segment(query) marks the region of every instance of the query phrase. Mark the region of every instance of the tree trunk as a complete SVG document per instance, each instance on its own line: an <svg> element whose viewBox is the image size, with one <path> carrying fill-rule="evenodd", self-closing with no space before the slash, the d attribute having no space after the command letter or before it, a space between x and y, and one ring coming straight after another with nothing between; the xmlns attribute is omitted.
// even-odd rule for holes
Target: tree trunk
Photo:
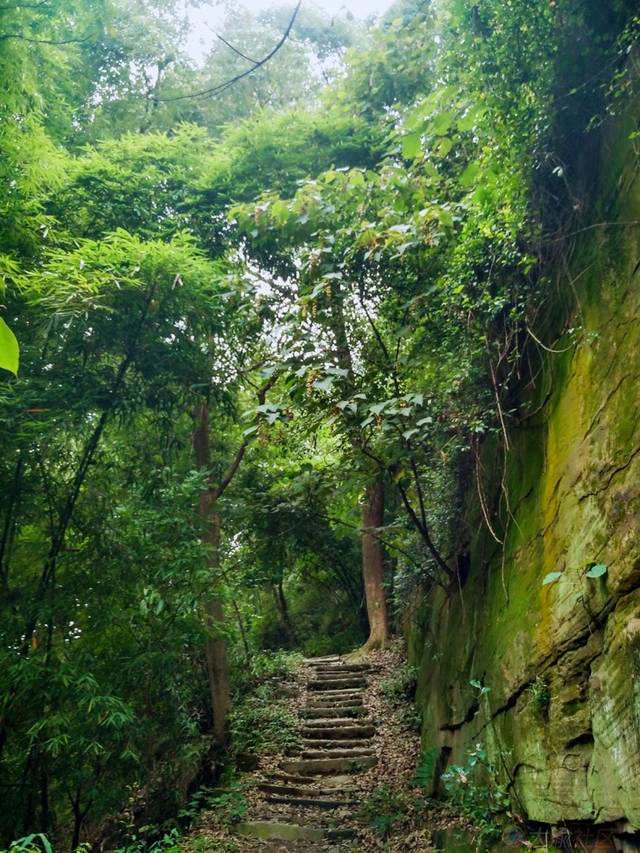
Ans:
<svg viewBox="0 0 640 853"><path fill-rule="evenodd" d="M383 647L389 639L389 626L386 599L383 583L384 571L384 552L379 537L371 533L370 528L378 528L383 525L384 511L384 489L381 473L376 473L366 486L363 508L362 532L362 568L370 635L362 651ZM339 366L347 372L347 381L352 393L354 384L354 373L342 302L342 294L337 294L332 302L331 325L336 341L336 356ZM350 441L355 450L360 450L359 441L352 435Z"/></svg>
<svg viewBox="0 0 640 853"><path fill-rule="evenodd" d="M205 606L207 629L210 634L205 647L209 688L211 697L213 720L213 732L216 739L223 744L226 739L226 728L227 716L230 705L230 686L226 645L223 637L224 621L224 610L219 598L214 592ZM199 501L199 512L203 528L202 539L209 547L209 564L211 571L211 580L213 591L219 583L218 572L220 529L220 523L216 507L218 494L209 481L211 462L209 434L209 414L207 404L203 402L196 407L193 437L193 445L198 468L207 472L205 482L208 488L201 493Z"/></svg>
<svg viewBox="0 0 640 853"><path fill-rule="evenodd" d="M378 478L366 486L363 506L362 521L363 532L362 539L363 577L370 630L370 634L364 648L366 650L383 647L389 639L389 626L386 600L383 583L384 579L384 552L376 528L382 527L384 520L384 488L382 478Z"/></svg>
<svg viewBox="0 0 640 853"><path fill-rule="evenodd" d="M272 588L275 602L282 626L289 642L291 646L295 646L297 639L290 619L288 607L284 592L282 580L274 584Z"/></svg>

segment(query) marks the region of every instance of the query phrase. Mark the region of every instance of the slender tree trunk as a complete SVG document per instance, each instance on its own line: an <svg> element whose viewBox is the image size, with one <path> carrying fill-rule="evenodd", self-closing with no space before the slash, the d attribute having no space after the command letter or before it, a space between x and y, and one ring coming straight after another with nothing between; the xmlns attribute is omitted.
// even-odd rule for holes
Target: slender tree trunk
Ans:
<svg viewBox="0 0 640 853"><path fill-rule="evenodd" d="M199 501L199 512L203 528L202 539L209 547L209 564L211 571L212 595L205 607L207 627L210 634L205 647L208 680L212 706L214 736L221 743L225 742L227 716L230 705L230 686L226 645L223 636L225 618L222 603L214 591L219 582L218 573L220 530L220 522L216 507L218 494L208 481L211 462L209 434L209 415L207 403L203 402L196 407L193 437L193 445L198 468L207 472L206 481L207 489L201 493Z"/></svg>
<svg viewBox="0 0 640 853"><path fill-rule="evenodd" d="M232 597L231 601L235 613L245 654L245 659L247 667L251 665L252 656L241 612L238 606L236 599Z"/></svg>
<svg viewBox="0 0 640 853"><path fill-rule="evenodd" d="M273 585L273 593L276 606L283 628L287 636L288 641L294 646L296 642L296 638L290 618L289 614L288 605L285 596L282 581L281 579L279 582Z"/></svg>
<svg viewBox="0 0 640 853"><path fill-rule="evenodd" d="M362 522L363 531L362 540L363 579L370 630L370 634L364 648L368 650L383 647L389 639L389 624L384 585L384 551L376 530L384 524L384 487L382 479L379 477L367 486L363 505Z"/></svg>
<svg viewBox="0 0 640 853"><path fill-rule="evenodd" d="M363 651L384 646L389 639L389 626L386 599L383 583L384 573L384 550L379 538L371 533L369 529L382 527L384 516L384 488L381 473L372 474L372 479L366 484L363 507L362 538L362 569L370 633ZM342 302L342 295L338 294L332 303L331 323L336 342L336 355L339 366L346 371L349 385L353 388L354 382L353 363L350 350ZM351 437L351 443L355 450L359 450L359 441Z"/></svg>

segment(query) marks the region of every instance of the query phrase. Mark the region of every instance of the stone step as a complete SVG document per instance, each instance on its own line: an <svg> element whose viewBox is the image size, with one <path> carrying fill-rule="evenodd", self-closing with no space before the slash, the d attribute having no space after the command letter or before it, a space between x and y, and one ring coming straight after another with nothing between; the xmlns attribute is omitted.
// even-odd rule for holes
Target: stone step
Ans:
<svg viewBox="0 0 640 853"><path fill-rule="evenodd" d="M360 746L350 749L335 748L330 750L322 749L306 749L300 754L300 758L305 759L334 758L359 758L363 756L370 756L376 754L374 749Z"/></svg>
<svg viewBox="0 0 640 853"><path fill-rule="evenodd" d="M346 677L339 679L334 678L323 680L313 680L308 683L309 690L318 691L328 691L328 690L365 687L366 683L365 679L354 677Z"/></svg>
<svg viewBox="0 0 640 853"><path fill-rule="evenodd" d="M368 711L362 706L347 706L345 707L321 707L317 708L309 707L303 709L299 712L301 717L312 719L327 719L351 717L363 717Z"/></svg>
<svg viewBox="0 0 640 853"><path fill-rule="evenodd" d="M280 766L287 772L312 775L317 774L348 773L368 769L376 765L377 757L373 755L369 755L356 758L331 758L284 760Z"/></svg>
<svg viewBox="0 0 640 853"><path fill-rule="evenodd" d="M370 672L372 667L368 664L346 664L341 662L335 665L329 664L321 664L313 668L316 673L364 672Z"/></svg>
<svg viewBox="0 0 640 853"><path fill-rule="evenodd" d="M345 698L325 698L323 694L322 698L310 700L306 704L305 708L327 708L346 707L363 706L363 700L362 696L353 696Z"/></svg>
<svg viewBox="0 0 640 853"><path fill-rule="evenodd" d="M313 680L326 682L324 681L336 680L340 681L358 679L365 682L367 677L366 673L353 672L338 670L335 671L327 672L320 672L316 671L310 674L309 682Z"/></svg>
<svg viewBox="0 0 640 853"><path fill-rule="evenodd" d="M373 720L369 718L355 720L352 718L339 717L341 718L333 718L325 722L323 719L308 719L303 721L303 729L308 730L322 728L339 728L357 725L368 726L373 726Z"/></svg>
<svg viewBox="0 0 640 853"><path fill-rule="evenodd" d="M272 770L264 772L265 779L270 780L276 780L284 783L287 785L308 785L309 781L308 777L286 773L280 770Z"/></svg>
<svg viewBox="0 0 640 853"><path fill-rule="evenodd" d="M337 787L333 785L316 785L310 786L308 777L300 777L304 780L304 785L298 785L276 784L263 782L258 785L258 789L263 792L279 796L310 797L327 795L333 798L337 798L343 796L345 800L358 792L358 789L351 787Z"/></svg>
<svg viewBox="0 0 640 853"><path fill-rule="evenodd" d="M235 831L237 835L264 840L272 840L312 842L321 842L353 838L356 833L351 829L335 829L307 826L263 820L256 820L239 823L236 827Z"/></svg>
<svg viewBox="0 0 640 853"><path fill-rule="evenodd" d="M355 689L324 690L319 693L308 694L307 701L327 701L335 699L363 698L363 688Z"/></svg>
<svg viewBox="0 0 640 853"><path fill-rule="evenodd" d="M303 664L312 666L317 665L322 665L327 662L338 662L343 659L338 655L329 655L326 656L307 658L303 660Z"/></svg>
<svg viewBox="0 0 640 853"><path fill-rule="evenodd" d="M301 734L304 740L315 739L329 740L360 739L368 739L374 737L376 728L372 725L360 725L354 724L354 720L348 720L345 724L335 725L336 721L332 721L331 725L327 726L314 723L310 723L301 729Z"/></svg>
<svg viewBox="0 0 640 853"><path fill-rule="evenodd" d="M298 797L290 797L274 795L267 795L264 801L270 804L289 805L297 807L314 808L325 810L332 810L338 808L343 808L357 805L357 800L332 799L328 798Z"/></svg>
<svg viewBox="0 0 640 853"><path fill-rule="evenodd" d="M323 750L358 748L363 747L368 749L368 744L372 738L368 738L335 740L329 739L323 739L303 738L303 750L316 749L325 749Z"/></svg>

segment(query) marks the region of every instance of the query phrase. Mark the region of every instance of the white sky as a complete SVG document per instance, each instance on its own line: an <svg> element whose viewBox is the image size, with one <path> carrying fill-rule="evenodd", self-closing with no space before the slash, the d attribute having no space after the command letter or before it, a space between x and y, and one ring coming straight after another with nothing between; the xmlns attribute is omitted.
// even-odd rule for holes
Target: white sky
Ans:
<svg viewBox="0 0 640 853"><path fill-rule="evenodd" d="M221 21L223 5L214 2L210 5L189 9L189 16L194 30L188 41L188 52L197 60L202 59L215 38L212 33L210 27L215 29ZM393 0L302 0L302 7L325 11L328 17L334 14L351 12L356 18L363 19L373 15L379 16L392 6ZM294 5L293 0L241 0L243 6L251 11L256 12L276 6Z"/></svg>

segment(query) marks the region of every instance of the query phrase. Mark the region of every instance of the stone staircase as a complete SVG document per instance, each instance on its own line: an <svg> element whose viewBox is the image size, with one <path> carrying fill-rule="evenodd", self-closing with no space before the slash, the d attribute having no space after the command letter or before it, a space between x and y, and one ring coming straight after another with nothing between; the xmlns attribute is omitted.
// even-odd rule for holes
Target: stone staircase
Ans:
<svg viewBox="0 0 640 853"><path fill-rule="evenodd" d="M302 749L298 755L281 759L277 769L262 774L257 781L259 799L253 810L252 819L237 826L237 835L249 839L278 842L277 850L340 850L340 843L355 836L352 820L359 804L362 792L358 786L358 773L368 770L377 763L374 741L376 730L363 701L370 667L367 663L350 663L337 656L308 659L304 664L306 680L302 707L299 714Z"/></svg>

